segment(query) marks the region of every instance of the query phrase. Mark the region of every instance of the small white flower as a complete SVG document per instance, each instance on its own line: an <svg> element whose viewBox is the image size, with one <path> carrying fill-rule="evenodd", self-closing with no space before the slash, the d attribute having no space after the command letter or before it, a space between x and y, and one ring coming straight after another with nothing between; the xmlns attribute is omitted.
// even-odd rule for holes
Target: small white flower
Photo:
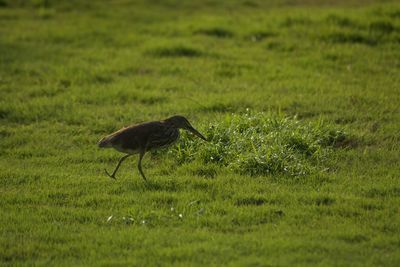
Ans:
<svg viewBox="0 0 400 267"><path fill-rule="evenodd" d="M172 206L170 210L173 211L174 211L174 208Z"/></svg>
<svg viewBox="0 0 400 267"><path fill-rule="evenodd" d="M147 222L144 220L143 219L142 224L145 224Z"/></svg>
<svg viewBox="0 0 400 267"><path fill-rule="evenodd" d="M109 222L113 217L113 215L112 215L108 217L107 222Z"/></svg>
<svg viewBox="0 0 400 267"><path fill-rule="evenodd" d="M183 218L183 215L181 214L177 215L180 217L178 218Z"/></svg>

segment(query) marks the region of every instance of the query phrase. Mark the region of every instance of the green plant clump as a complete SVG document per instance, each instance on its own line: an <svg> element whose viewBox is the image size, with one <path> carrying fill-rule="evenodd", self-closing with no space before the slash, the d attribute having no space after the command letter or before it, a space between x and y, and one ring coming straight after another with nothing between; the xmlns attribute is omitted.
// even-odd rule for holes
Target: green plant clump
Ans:
<svg viewBox="0 0 400 267"><path fill-rule="evenodd" d="M227 167L235 172L248 175L266 175L285 174L289 176L303 176L328 170L327 166L331 160L333 148L346 139L346 135L343 131L331 129L321 121L310 123L302 122L293 117L287 117L263 113L253 113L248 111L243 114L233 114L226 116L224 120L209 125L204 131L209 142L204 142L197 138L189 138L188 134L184 133L175 149L170 152L180 163L184 163L199 159L205 164L212 163Z"/></svg>

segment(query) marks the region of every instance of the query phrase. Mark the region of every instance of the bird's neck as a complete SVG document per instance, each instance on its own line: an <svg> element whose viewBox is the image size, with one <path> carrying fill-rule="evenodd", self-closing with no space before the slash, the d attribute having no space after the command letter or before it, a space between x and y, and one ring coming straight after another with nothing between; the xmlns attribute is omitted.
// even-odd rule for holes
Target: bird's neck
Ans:
<svg viewBox="0 0 400 267"><path fill-rule="evenodd" d="M175 126L175 125L171 120L167 119L163 121L163 124L168 127L175 128L179 128Z"/></svg>

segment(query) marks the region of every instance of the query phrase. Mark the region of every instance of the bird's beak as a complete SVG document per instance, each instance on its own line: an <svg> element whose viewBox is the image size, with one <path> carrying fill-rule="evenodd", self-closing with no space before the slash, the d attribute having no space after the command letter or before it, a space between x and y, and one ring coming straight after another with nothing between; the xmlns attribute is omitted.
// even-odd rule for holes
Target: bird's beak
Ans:
<svg viewBox="0 0 400 267"><path fill-rule="evenodd" d="M200 133L194 128L190 126L187 128L187 129L194 134L200 138L206 141L208 140Z"/></svg>

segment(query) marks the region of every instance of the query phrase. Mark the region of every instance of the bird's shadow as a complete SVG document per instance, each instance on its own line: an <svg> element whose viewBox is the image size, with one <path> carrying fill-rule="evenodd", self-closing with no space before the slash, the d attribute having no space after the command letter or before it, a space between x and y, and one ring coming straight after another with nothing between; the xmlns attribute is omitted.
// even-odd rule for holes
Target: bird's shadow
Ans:
<svg viewBox="0 0 400 267"><path fill-rule="evenodd" d="M107 177L111 181L119 183L123 183L125 190L132 191L163 191L174 192L182 190L183 184L173 179L165 179L165 177L158 178L153 176L144 181L141 177L126 178L122 175L115 178ZM123 182L121 181L126 180Z"/></svg>
<svg viewBox="0 0 400 267"><path fill-rule="evenodd" d="M182 186L177 182L173 180L167 179L169 180L148 180L145 182L143 182L143 185L142 185L145 190L152 191L164 191L175 192L180 190Z"/></svg>
<svg viewBox="0 0 400 267"><path fill-rule="evenodd" d="M158 180L153 177L153 179L148 179L147 181L141 180L130 180L120 179L114 180L109 178L110 180L117 181L119 180L120 186L121 186L125 189L122 191L139 191L137 192L144 191L159 191L176 192L182 190L183 186L183 184L178 182L171 179L164 180L162 179ZM122 182L121 181L121 180L126 180Z"/></svg>

